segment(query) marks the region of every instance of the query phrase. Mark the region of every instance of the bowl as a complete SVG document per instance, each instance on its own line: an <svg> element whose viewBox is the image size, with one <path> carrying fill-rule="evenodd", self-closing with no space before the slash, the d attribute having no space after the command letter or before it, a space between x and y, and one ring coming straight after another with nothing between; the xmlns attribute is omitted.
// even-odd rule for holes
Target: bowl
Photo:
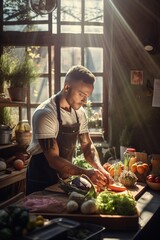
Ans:
<svg viewBox="0 0 160 240"><path fill-rule="evenodd" d="M146 181L147 185L153 190L157 190L156 191L160 190L160 183L152 182L151 182L147 180Z"/></svg>

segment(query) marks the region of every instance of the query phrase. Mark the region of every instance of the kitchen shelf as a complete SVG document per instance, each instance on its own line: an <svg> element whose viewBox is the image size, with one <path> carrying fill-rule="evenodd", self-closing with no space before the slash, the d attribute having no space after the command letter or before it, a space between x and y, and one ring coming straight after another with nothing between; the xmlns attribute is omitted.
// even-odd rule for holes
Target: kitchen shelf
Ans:
<svg viewBox="0 0 160 240"><path fill-rule="evenodd" d="M9 174L5 174L0 176L0 189L1 189L15 183L20 181L25 180L26 176L26 168L25 168L21 170L17 170L16 172L16 170Z"/></svg>
<svg viewBox="0 0 160 240"><path fill-rule="evenodd" d="M25 102L13 101L11 101L7 100L9 101L4 101L0 100L0 108L8 107L15 108L13 107L19 108L19 120L23 120L21 119L22 115L22 107L24 107L28 104Z"/></svg>
<svg viewBox="0 0 160 240"><path fill-rule="evenodd" d="M1 102L0 100L0 107L19 107L27 105L26 104L25 102L15 102L11 101Z"/></svg>
<svg viewBox="0 0 160 240"><path fill-rule="evenodd" d="M4 145L0 145L0 150L3 149L9 148L12 147L17 146L19 144L16 142L12 142L14 143Z"/></svg>

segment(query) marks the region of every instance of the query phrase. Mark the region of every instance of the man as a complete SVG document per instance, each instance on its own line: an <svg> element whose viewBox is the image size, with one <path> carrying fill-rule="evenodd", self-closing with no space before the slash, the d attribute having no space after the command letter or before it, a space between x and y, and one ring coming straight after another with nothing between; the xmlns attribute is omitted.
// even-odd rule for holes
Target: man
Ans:
<svg viewBox="0 0 160 240"><path fill-rule="evenodd" d="M83 107L86 103L88 97L92 94L94 87L95 77L88 69L80 65L71 67L65 77L65 81L63 89L61 91L44 102L37 108L33 115L32 122L32 130L33 130L31 143L27 150L32 156L27 170L26 187L26 194L29 194L33 192L42 190L47 187L58 182L58 175L64 179L70 176L84 174L88 176L95 185L102 186L112 182L112 179L108 172L102 167L97 151L89 135L87 123L87 118ZM72 159L75 149L77 140L78 138L85 159L90 163L93 168L91 170L82 168L72 164Z"/></svg>

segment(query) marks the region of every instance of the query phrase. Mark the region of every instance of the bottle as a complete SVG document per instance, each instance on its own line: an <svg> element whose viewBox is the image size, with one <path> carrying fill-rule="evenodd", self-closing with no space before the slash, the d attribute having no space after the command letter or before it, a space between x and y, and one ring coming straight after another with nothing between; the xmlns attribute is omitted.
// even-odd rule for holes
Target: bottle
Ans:
<svg viewBox="0 0 160 240"><path fill-rule="evenodd" d="M136 149L134 148L127 148L125 152L124 153L124 170L129 171L129 164L131 157L135 157L135 155Z"/></svg>

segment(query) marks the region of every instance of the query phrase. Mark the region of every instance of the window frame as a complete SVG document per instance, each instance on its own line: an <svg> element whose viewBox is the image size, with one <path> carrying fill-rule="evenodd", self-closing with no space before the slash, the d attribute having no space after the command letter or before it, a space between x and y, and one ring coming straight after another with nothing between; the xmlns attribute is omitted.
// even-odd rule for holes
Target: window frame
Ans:
<svg viewBox="0 0 160 240"><path fill-rule="evenodd" d="M103 81L103 97L102 96L103 102L101 103L93 103L93 107L102 107L102 119L105 139L108 137L108 84L109 70L108 72L110 56L107 46L106 39L108 39L109 41L107 32L106 23L109 24L108 17L104 13L104 23L96 23L96 25L100 25L104 26L104 34L86 34L82 33L78 34L60 33L60 0L57 9L57 33L52 35L52 12L48 16L48 32L3 32L3 16L1 13L0 22L0 36L1 34L0 43L0 52L2 52L3 46L48 46L48 64L49 70L48 74L49 86L49 97L60 90L60 84L59 79L61 78L60 65L60 51L61 47L74 47L79 46L83 48L88 47L99 47L103 48L103 71L102 75ZM31 108L35 108L40 104L30 104L30 91L28 91L28 98L27 103L23 105L27 108L27 117L30 123L31 121ZM55 70L54 75L54 87L52 83L53 82L51 68L52 70L52 64L53 46L54 48L54 65ZM0 4L0 10L3 10L3 0ZM106 1L104 1L104 12L106 8ZM84 31L84 24L86 24L83 19L82 23ZM65 22L65 24L71 24L71 22ZM20 115L23 113L20 111ZM89 25L93 23L88 23ZM95 72L95 76L97 75ZM22 118L22 116L19 117ZM83 5L82 10L83 10Z"/></svg>

